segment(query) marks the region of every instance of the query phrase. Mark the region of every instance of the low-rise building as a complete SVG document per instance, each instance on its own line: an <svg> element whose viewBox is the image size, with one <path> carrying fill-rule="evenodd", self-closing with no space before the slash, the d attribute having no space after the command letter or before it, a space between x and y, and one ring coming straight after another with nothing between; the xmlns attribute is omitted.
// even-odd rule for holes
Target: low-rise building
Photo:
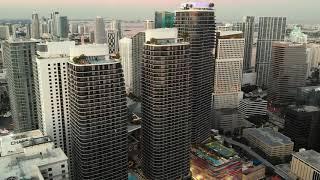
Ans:
<svg viewBox="0 0 320 180"><path fill-rule="evenodd" d="M68 158L64 153L61 148L54 148L54 144L48 136L43 136L40 130L35 130L17 134L11 134L0 138L0 179L28 179L51 180L64 180L69 179L68 162Z"/></svg>
<svg viewBox="0 0 320 180"><path fill-rule="evenodd" d="M242 180L257 180L264 179L265 177L265 173L266 169L264 165L258 165L260 166L256 166L252 168L247 169L243 171L242 172Z"/></svg>
<svg viewBox="0 0 320 180"><path fill-rule="evenodd" d="M241 112L245 117L249 117L253 115L266 115L267 113L267 106L268 102L267 101L260 98L246 98L248 99L243 99L240 101L239 108L239 112Z"/></svg>
<svg viewBox="0 0 320 180"><path fill-rule="evenodd" d="M292 154L291 168L291 172L296 175L299 179L308 180L319 180L320 178L320 153L317 152L313 150L302 150L302 151L295 153Z"/></svg>
<svg viewBox="0 0 320 180"><path fill-rule="evenodd" d="M257 148L263 152L264 152L267 157L273 157L284 158L288 156L293 152L293 148L294 144L289 137L287 137L279 132L275 131L271 128L250 128L243 130L243 136L249 141L250 145Z"/></svg>

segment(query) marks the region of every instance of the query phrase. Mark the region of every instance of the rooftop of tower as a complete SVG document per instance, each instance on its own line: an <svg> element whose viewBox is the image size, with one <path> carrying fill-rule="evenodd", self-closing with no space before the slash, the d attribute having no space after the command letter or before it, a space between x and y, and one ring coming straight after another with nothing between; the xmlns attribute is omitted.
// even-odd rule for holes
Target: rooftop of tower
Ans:
<svg viewBox="0 0 320 180"><path fill-rule="evenodd" d="M243 38L243 32L241 31L218 31L217 34L218 37L219 35L219 39L238 39Z"/></svg>
<svg viewBox="0 0 320 180"><path fill-rule="evenodd" d="M14 38L10 37L7 41L6 39L6 42L11 43L37 43L40 41L33 39L19 38Z"/></svg>
<svg viewBox="0 0 320 180"><path fill-rule="evenodd" d="M210 2L187 2L189 3L185 3L181 4L180 9L183 10L214 10L214 5L215 7L214 3Z"/></svg>
<svg viewBox="0 0 320 180"><path fill-rule="evenodd" d="M310 166L314 167L315 169L320 170L320 153L317 152L313 150L301 150L300 152L294 153L292 155L303 161Z"/></svg>
<svg viewBox="0 0 320 180"><path fill-rule="evenodd" d="M89 44L85 45L81 45L75 46L70 48L70 62L76 65L87 65L108 64L112 64L117 63L117 61L109 58L108 47L106 44Z"/></svg>
<svg viewBox="0 0 320 180"><path fill-rule="evenodd" d="M272 128L266 127L268 128L249 128L244 130L246 133L251 135L263 142L265 144L267 144L271 146L279 146L284 145L293 144L293 143L290 138L276 131L275 132Z"/></svg>
<svg viewBox="0 0 320 180"><path fill-rule="evenodd" d="M299 106L295 105L290 105L288 108L293 110L297 112L319 112L320 110L320 108L319 107L311 106L303 105Z"/></svg>
<svg viewBox="0 0 320 180"><path fill-rule="evenodd" d="M74 64L79 65L90 65L107 64L112 64L117 63L117 61L112 59L109 59L108 56L101 55L99 56L87 56L84 54L79 55L81 56L72 57L74 58L70 61Z"/></svg>
<svg viewBox="0 0 320 180"><path fill-rule="evenodd" d="M184 42L183 43L182 38L178 38L178 32L177 28L160 28L156 29L150 29L146 31L146 44L150 45L159 46L171 45L174 46L180 45L184 45L188 44L188 42Z"/></svg>

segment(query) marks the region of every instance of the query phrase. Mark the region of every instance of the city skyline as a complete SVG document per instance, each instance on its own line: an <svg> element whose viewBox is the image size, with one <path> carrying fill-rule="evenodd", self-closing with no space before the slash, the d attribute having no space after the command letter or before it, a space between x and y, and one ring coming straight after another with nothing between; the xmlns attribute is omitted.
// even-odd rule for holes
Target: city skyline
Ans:
<svg viewBox="0 0 320 180"><path fill-rule="evenodd" d="M47 16L49 11L56 10L63 12L72 19L83 18L93 18L99 15L108 19L112 19L135 20L152 18L155 10L166 10L173 11L180 6L181 2L188 2L184 0L177 0L173 1L165 0L159 1L161 0L145 1L147 0L126 1L108 0L108 2L96 0L89 1L85 0L74 1L76 0L64 1L63 0L49 1L32 0L25 2L21 2L21 0L4 0L1 2L0 13L0 19L16 19L29 17L31 12L36 11L41 16ZM217 19L220 21L238 21L244 16L248 15L257 16L290 16L289 23L317 23L317 17L313 15L317 12L316 6L317 2L316 0L308 0L308 2L296 0L280 0L282 1L271 0L262 2L258 0L217 0L214 2L217 9ZM118 11L120 7L123 11Z"/></svg>

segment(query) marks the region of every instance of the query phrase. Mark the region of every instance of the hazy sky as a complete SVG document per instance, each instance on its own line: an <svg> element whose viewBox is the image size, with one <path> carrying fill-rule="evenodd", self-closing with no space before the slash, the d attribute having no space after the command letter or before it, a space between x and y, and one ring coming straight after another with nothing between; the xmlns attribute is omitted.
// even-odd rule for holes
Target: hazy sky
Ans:
<svg viewBox="0 0 320 180"><path fill-rule="evenodd" d="M152 18L155 10L176 10L181 2L188 2L181 0L0 0L0 19L11 18L31 18L31 12L36 11L42 16L47 16L51 10L58 10L61 14L69 16L71 18L93 18L98 15L109 19L117 18L131 20ZM320 0L214 0L216 8L217 20L237 20L246 15L265 16L287 16L290 23L315 23L320 24Z"/></svg>

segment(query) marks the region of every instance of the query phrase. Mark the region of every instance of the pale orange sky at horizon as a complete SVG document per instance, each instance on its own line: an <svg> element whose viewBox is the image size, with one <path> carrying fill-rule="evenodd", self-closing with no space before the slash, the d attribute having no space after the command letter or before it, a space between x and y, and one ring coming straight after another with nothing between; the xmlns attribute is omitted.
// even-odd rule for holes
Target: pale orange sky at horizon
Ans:
<svg viewBox="0 0 320 180"><path fill-rule="evenodd" d="M92 18L99 15L104 17L108 17L133 20L140 19L152 18L155 10L164 10L173 11L179 8L179 5L183 2L189 2L185 0L0 0L0 19L5 18L10 18L31 17L31 13L34 11L38 12L41 16L46 16L53 10L58 10L63 14L73 18ZM317 22L318 7L320 6L320 0L213 0L197 0L200 1L211 2L215 3L217 14L217 19L229 20L232 19L240 19L244 16L248 15L259 16L287 16L290 22L290 17L298 22L307 21Z"/></svg>

